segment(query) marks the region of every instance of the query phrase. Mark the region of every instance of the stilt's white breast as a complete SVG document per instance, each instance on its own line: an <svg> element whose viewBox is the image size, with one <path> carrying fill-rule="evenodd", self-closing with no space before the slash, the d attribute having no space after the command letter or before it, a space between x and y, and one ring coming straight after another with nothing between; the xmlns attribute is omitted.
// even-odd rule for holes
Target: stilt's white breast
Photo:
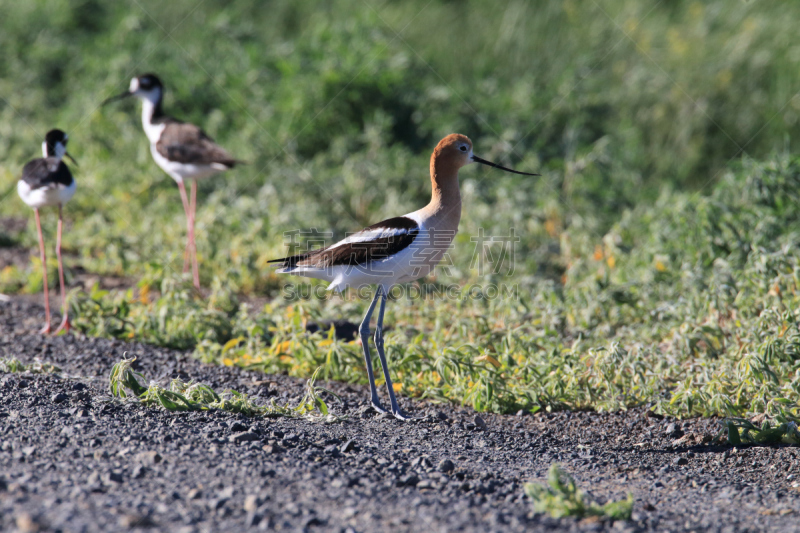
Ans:
<svg viewBox="0 0 800 533"><path fill-rule="evenodd" d="M54 206L65 203L72 198L76 190L76 182L74 179L68 187L59 183L33 189L25 182L21 180L17 184L18 193L21 199L29 206L33 208L39 208L47 206Z"/></svg>
<svg viewBox="0 0 800 533"><path fill-rule="evenodd" d="M224 166L215 164L209 165L204 164L182 163L169 160L159 153L155 144L150 144L151 154L156 164L178 183L188 179L195 179L194 180L206 178L226 169Z"/></svg>

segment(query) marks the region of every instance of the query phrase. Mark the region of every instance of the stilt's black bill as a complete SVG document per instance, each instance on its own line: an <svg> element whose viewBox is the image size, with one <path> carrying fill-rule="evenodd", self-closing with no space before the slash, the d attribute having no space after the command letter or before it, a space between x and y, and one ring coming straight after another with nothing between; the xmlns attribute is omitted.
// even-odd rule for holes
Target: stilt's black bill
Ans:
<svg viewBox="0 0 800 533"><path fill-rule="evenodd" d="M539 176L540 174L522 172L507 168L492 162L483 159L473 155L472 158L473 161L492 167L509 172L522 175L533 176Z"/></svg>
<svg viewBox="0 0 800 533"><path fill-rule="evenodd" d="M101 105L105 105L114 101L116 101L124 99L133 95L133 93L126 91L126 92L113 96L105 100Z"/></svg>
<svg viewBox="0 0 800 533"><path fill-rule="evenodd" d="M78 164L74 158L67 152L65 152L65 155L77 168Z"/></svg>

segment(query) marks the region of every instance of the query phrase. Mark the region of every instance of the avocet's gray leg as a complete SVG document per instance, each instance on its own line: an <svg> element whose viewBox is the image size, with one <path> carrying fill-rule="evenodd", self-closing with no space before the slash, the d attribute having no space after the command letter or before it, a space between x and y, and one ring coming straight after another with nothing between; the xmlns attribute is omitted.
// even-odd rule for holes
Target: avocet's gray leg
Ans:
<svg viewBox="0 0 800 533"><path fill-rule="evenodd" d="M363 349L366 367L370 384L371 396L371 402L374 409L380 413L384 413L388 412L382 406L378 397L369 349L369 343L370 331L369 324L381 291L379 286L360 326L359 331Z"/></svg>
<svg viewBox="0 0 800 533"><path fill-rule="evenodd" d="M384 350L383 323L387 296L386 289L380 285L378 290L381 297L381 301L375 334L375 342L376 346L383 370L390 398L392 413L397 419L404 420L409 420L414 418L401 410L396 399Z"/></svg>

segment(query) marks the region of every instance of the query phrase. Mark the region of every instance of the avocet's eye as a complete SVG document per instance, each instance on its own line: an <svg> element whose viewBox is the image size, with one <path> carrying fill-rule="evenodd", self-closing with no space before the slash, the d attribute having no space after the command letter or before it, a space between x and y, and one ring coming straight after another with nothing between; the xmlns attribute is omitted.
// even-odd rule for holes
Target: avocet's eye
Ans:
<svg viewBox="0 0 800 533"><path fill-rule="evenodd" d="M460 151L465 152L467 151L467 147L464 145L462 145L459 147Z"/></svg>

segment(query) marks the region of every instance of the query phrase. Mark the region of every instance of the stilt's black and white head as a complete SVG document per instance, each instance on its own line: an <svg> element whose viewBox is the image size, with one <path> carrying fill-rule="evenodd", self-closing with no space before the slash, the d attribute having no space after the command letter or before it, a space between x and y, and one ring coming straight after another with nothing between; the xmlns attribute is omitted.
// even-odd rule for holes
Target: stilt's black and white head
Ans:
<svg viewBox="0 0 800 533"><path fill-rule="evenodd" d="M160 79L155 74L149 73L132 78L130 84L128 91L122 93L105 100L103 104L133 96L148 100L154 104L161 101L163 94L163 85Z"/></svg>
<svg viewBox="0 0 800 533"><path fill-rule="evenodd" d="M70 154L68 153L66 148L68 140L68 135L63 131L59 129L53 129L48 131L42 144L43 157L48 158L54 158L61 159L65 156L70 159L73 163L77 164Z"/></svg>

